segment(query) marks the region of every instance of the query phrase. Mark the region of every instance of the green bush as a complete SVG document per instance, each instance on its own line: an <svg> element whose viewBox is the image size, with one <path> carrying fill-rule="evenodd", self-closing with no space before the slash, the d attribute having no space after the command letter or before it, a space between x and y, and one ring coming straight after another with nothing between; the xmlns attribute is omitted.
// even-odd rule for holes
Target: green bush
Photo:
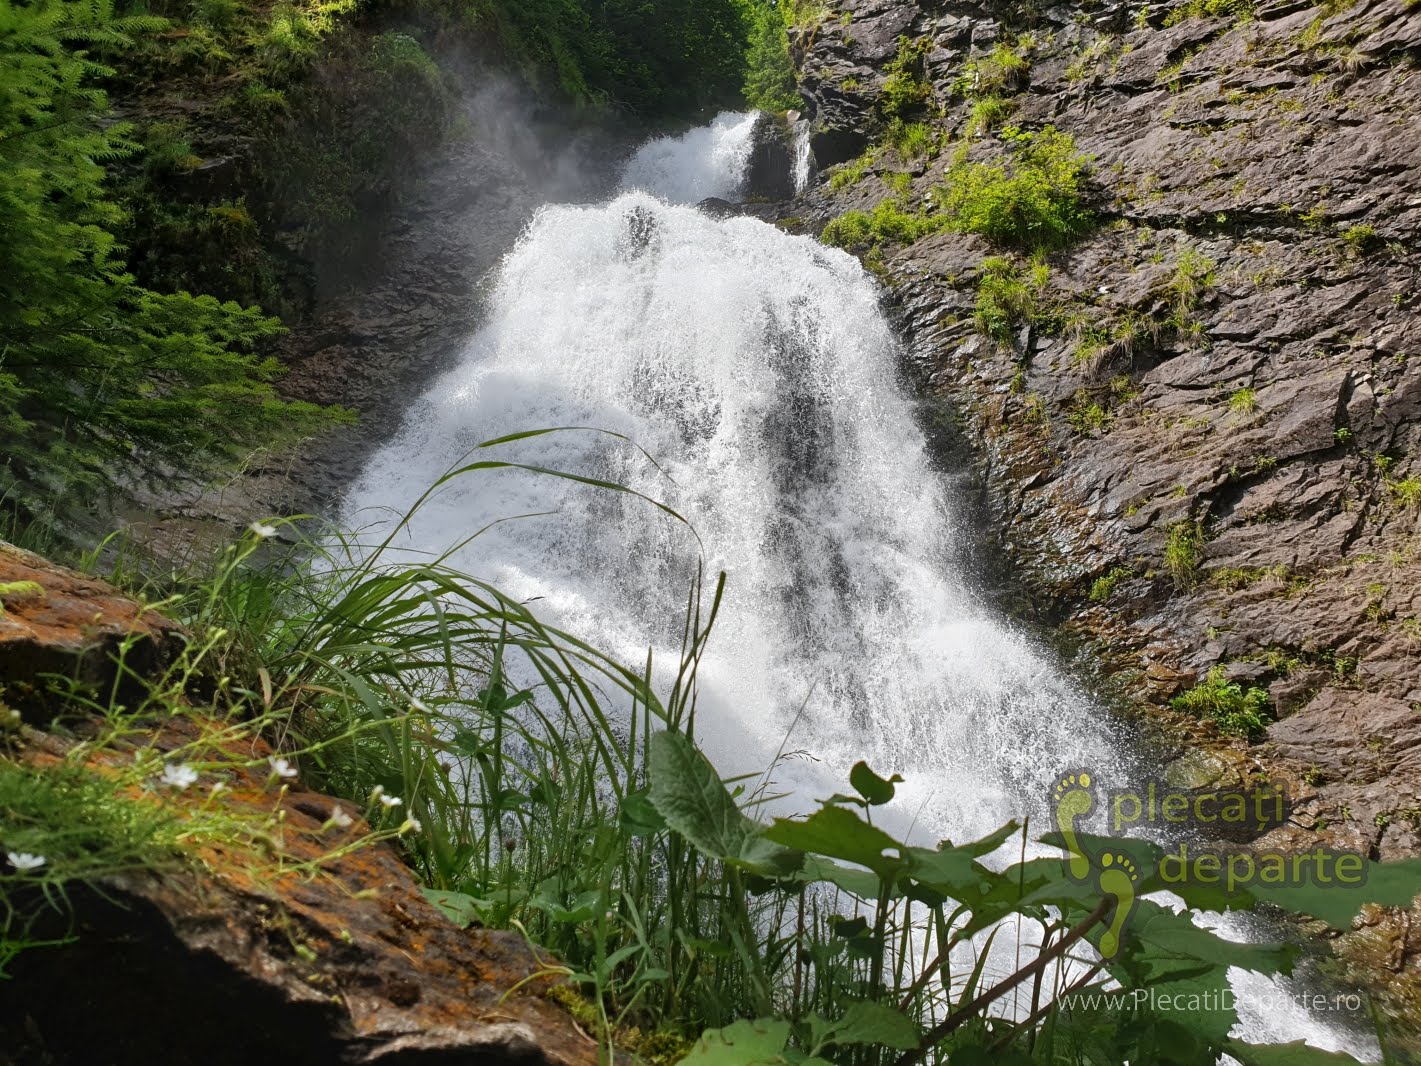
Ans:
<svg viewBox="0 0 1421 1066"><path fill-rule="evenodd" d="M975 325L981 334L1004 346L1010 344L1016 331L1021 325L1034 319L1040 299L1049 281L1049 268L1041 263L1033 264L1027 272L1011 259L1004 257L989 257L981 263L974 317Z"/></svg>
<svg viewBox="0 0 1421 1066"><path fill-rule="evenodd" d="M1179 587L1184 588L1190 587L1197 582L1204 541L1202 529L1197 521L1183 520L1172 525L1167 533L1164 557L1165 568Z"/></svg>
<svg viewBox="0 0 1421 1066"><path fill-rule="evenodd" d="M108 195L105 164L132 154L128 126L106 122L106 97L90 83L109 72L72 48L81 43L117 51L130 45L130 34L157 28L155 19L115 18L109 0L49 0L33 5L0 7L0 364L0 498L29 515L51 514L56 506L84 506L84 490L103 489L121 478L130 485L169 470L188 471L218 467L277 437L287 439L314 431L333 417L310 405L283 402L271 386L281 366L255 353L257 345L280 327L258 310L184 292L158 293L139 286L128 272L116 234L126 215Z"/></svg>
<svg viewBox="0 0 1421 1066"><path fill-rule="evenodd" d="M959 231L978 233L999 244L1041 250L1063 247L1086 232L1093 226L1093 215L1082 203L1081 185L1088 168L1088 160L1076 152L1072 137L1048 127L1035 134L1009 130L1004 132L1014 149L1007 160L1000 163L971 162L961 158L948 171L945 184L936 196L948 226Z"/></svg>
<svg viewBox="0 0 1421 1066"><path fill-rule="evenodd" d="M905 121L926 109L933 97L931 84L927 81L925 71L925 57L931 46L930 38L911 39L905 36L900 38L897 55L885 68L887 74L879 101L879 107L886 119Z"/></svg>
<svg viewBox="0 0 1421 1066"><path fill-rule="evenodd" d="M852 210L832 220L825 228L820 238L824 243L846 248L876 245L884 241L909 243L943 228L941 219L930 214L905 210L896 199L888 199L878 204L869 212Z"/></svg>
<svg viewBox="0 0 1421 1066"><path fill-rule="evenodd" d="M1226 681L1222 668L1216 666L1209 671L1202 682L1171 700L1174 708L1215 722L1223 733L1248 737L1258 735L1266 730L1269 719L1270 698L1266 690L1251 686L1245 690L1239 683Z"/></svg>

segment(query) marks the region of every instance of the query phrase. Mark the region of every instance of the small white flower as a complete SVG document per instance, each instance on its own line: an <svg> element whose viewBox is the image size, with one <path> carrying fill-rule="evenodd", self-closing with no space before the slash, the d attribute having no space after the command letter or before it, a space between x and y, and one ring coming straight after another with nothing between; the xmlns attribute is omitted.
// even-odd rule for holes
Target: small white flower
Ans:
<svg viewBox="0 0 1421 1066"><path fill-rule="evenodd" d="M342 807L335 807L324 826L327 827L345 829L350 828L354 823L353 819Z"/></svg>
<svg viewBox="0 0 1421 1066"><path fill-rule="evenodd" d="M411 816L406 818L400 827L399 832L400 835L413 834L419 834L422 830L422 825L417 819Z"/></svg>
<svg viewBox="0 0 1421 1066"><path fill-rule="evenodd" d="M411 697L409 701L412 710L418 713L428 713L429 708L425 703L416 697Z"/></svg>
<svg viewBox="0 0 1421 1066"><path fill-rule="evenodd" d="M187 764L166 763L160 777L160 783L180 791L185 789L197 782L199 773Z"/></svg>
<svg viewBox="0 0 1421 1066"><path fill-rule="evenodd" d="M6 857L11 866L16 870L21 872L34 870L44 866L47 860L44 856L22 852L7 852Z"/></svg>
<svg viewBox="0 0 1421 1066"><path fill-rule="evenodd" d="M229 787L224 781L218 780L213 783L210 790L212 796L215 796L229 789Z"/></svg>
<svg viewBox="0 0 1421 1066"><path fill-rule="evenodd" d="M250 532L259 539L268 539L277 535L278 529L274 526L257 521L252 523L249 527Z"/></svg>
<svg viewBox="0 0 1421 1066"><path fill-rule="evenodd" d="M368 802L373 804L382 797L385 791L383 785L377 785L370 792Z"/></svg>
<svg viewBox="0 0 1421 1066"><path fill-rule="evenodd" d="M382 792L378 798L381 805L388 809L390 809L403 805L403 800L399 797L387 795Z"/></svg>
<svg viewBox="0 0 1421 1066"><path fill-rule="evenodd" d="M287 779L295 778L298 772L287 759L278 757L273 757L269 759L271 771L274 776Z"/></svg>

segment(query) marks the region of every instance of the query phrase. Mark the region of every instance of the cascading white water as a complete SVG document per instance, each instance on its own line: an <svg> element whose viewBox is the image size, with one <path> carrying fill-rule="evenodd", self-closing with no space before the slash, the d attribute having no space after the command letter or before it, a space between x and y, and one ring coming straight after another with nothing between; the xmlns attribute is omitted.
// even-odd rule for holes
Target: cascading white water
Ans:
<svg viewBox="0 0 1421 1066"><path fill-rule="evenodd" d="M759 115L755 113L722 113L709 126L693 129L680 136L653 139L642 146L628 162L622 176L622 188L643 190L671 203L696 203L708 198L735 199L740 190L753 146L753 135Z"/></svg>
<svg viewBox="0 0 1421 1066"><path fill-rule="evenodd" d="M654 457L660 469L625 441L589 430L563 432L502 446L517 461L621 482L685 515L700 537L639 499L511 470L452 483L414 518L400 544L438 552L503 518L537 515L490 528L452 561L536 606L542 618L636 664L650 646L664 665L677 661L685 596L701 552L707 572L729 574L727 598L701 672L697 736L724 774L762 771L783 746L815 756L779 764L775 782L800 809L843 788L854 760L906 778L898 830L921 839L967 839L1040 806L1062 768L1084 766L1109 777L1116 753L1101 716L1035 645L975 598L954 539L960 524L897 376L897 350L874 283L851 256L746 217L716 220L682 203L733 195L749 154L754 115L725 115L706 129L649 143L625 168L623 194L606 205L543 207L504 261L489 295L487 321L453 368L414 405L401 433L375 456L347 498L346 523L359 526L401 511L475 444L507 433L550 427L596 427L624 435ZM1291 1035L1331 1048L1350 1044L1321 1026L1302 1023Z"/></svg>
<svg viewBox="0 0 1421 1066"><path fill-rule="evenodd" d="M805 192L811 180L813 167L813 155L810 137L810 124L806 121L800 120L794 123L792 134L793 164L793 181L796 194Z"/></svg>
<svg viewBox="0 0 1421 1066"><path fill-rule="evenodd" d="M1061 764L1106 765L1111 755L1084 702L1027 641L975 601L954 569L953 516L895 373L895 346L871 280L852 257L751 219L714 220L695 210L631 192L602 207L545 207L505 261L490 300L491 317L460 363L422 399L401 436L376 457L350 497L350 507L404 506L477 441L529 428L591 425L623 433L655 457L665 476L624 443L590 433L558 434L517 445L520 460L620 481L678 510L703 538L707 571L727 570L729 593L702 676L698 734L726 773L764 768L805 706L790 746L810 749L822 764L796 763L805 800L829 795L858 757L908 778L908 794L925 802L922 829L959 838L1019 814L1023 794L1045 795ZM420 546L444 546L497 519L529 511L558 513L497 528L480 538L459 563L538 605L547 619L635 663L650 645L672 662L698 547L685 528L636 500L524 474L499 474L497 480L453 488L419 514L410 530Z"/></svg>

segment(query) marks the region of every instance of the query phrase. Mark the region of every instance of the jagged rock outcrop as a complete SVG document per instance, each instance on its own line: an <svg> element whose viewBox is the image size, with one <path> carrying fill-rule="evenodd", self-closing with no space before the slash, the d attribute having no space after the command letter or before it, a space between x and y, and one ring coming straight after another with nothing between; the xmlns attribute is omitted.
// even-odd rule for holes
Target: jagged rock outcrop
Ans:
<svg viewBox="0 0 1421 1066"><path fill-rule="evenodd" d="M1313 5L1302 0L1061 4L1046 7L926 0L840 0L827 18L799 35L796 56L822 162L890 141L891 66L911 57L926 102L913 116L943 140L930 159L876 148L785 210L809 224L894 199L905 213L929 212L954 163L1007 159L1014 131L1056 127L1092 160L1086 196L1098 222L1086 235L1041 259L1050 277L1025 299L1053 314L1022 314L1008 337L984 337L976 316L984 259L1005 254L1029 271L1023 250L945 229L906 243L887 237L869 255L890 291L922 387L954 402L977 441L1002 546L1048 619L1085 638L1102 674L1173 724L1175 752L1233 747L1234 773L1267 774L1291 786L1297 842L1317 837L1385 859L1421 853L1421 333L1416 282L1421 273L1421 112L1415 105L1421 7L1395 0ZM1387 1011L1417 1029L1421 963L1407 915L1390 914L1349 939L1363 981L1386 988ZM1265 690L1273 721L1250 741L1220 736L1213 724L1170 710L1169 701L1214 670L1241 690Z"/></svg>
<svg viewBox="0 0 1421 1066"><path fill-rule="evenodd" d="M201 780L186 788L131 795L133 804L162 804L179 819L188 805L203 809L204 826L231 824L231 833L204 833L174 862L66 886L64 904L39 908L37 924L24 930L26 940L70 944L34 947L5 962L9 979L0 980L0 1065L9 1066L249 1065L253 1063L512 1064L590 1065L598 1060L597 1046L546 993L557 983L555 964L515 933L458 928L427 900L391 841L360 843L370 832L358 809L271 772L269 746L232 722L210 723L195 712L129 726L126 738L79 748L99 731L96 722L70 717L59 730L0 725L0 757L42 769L78 759L102 777L142 752L166 753L206 743ZM130 634L148 651L124 658L128 670L153 669L183 638L178 629L102 584L0 544L0 675L5 700L26 707L27 663L43 661L49 673L102 682L98 665Z"/></svg>
<svg viewBox="0 0 1421 1066"><path fill-rule="evenodd" d="M932 85L932 127L950 140L935 160L899 163L886 151L863 179L835 191L823 184L794 212L822 219L893 196L884 175L909 173L905 205L920 205L964 144L975 160L1006 152L998 138L971 127L976 94L961 79L1001 44L1025 61L995 90L1012 124L1030 131L1054 124L1092 158L1091 194L1100 225L1050 260L1049 299L1076 310L1075 332L1024 327L1011 345L982 338L973 322L982 259L1003 251L979 237L943 232L881 253L919 373L964 408L982 445L1007 548L1054 614L1096 638L1113 672L1134 671L1138 692L1160 703L1217 666L1242 685L1266 688L1277 720L1248 754L1297 780L1300 818L1344 843L1386 858L1421 852L1421 334L1414 282L1421 270L1421 117L1414 105L1414 67L1421 54L1421 10L1390 0L1324 7L1279 0L1211 19L1219 4L1059 5L1040 11L991 4L848 0L801 42L798 59L820 137L852 130L867 144L884 132L879 101L901 38L923 43L923 76ZM1169 573L1166 548L1197 529L1186 572ZM1189 303L1187 328L1165 324L1181 301Z"/></svg>

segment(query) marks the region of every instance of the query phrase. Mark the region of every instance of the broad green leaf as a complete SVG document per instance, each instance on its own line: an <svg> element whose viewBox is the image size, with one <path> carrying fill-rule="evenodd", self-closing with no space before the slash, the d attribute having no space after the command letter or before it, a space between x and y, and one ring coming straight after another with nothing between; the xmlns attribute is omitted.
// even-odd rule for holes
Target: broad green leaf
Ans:
<svg viewBox="0 0 1421 1066"><path fill-rule="evenodd" d="M746 837L754 827L740 810L711 764L686 736L672 732L660 732L651 737L649 760L650 780L649 801L667 824L705 855L723 860L738 856Z"/></svg>
<svg viewBox="0 0 1421 1066"><path fill-rule="evenodd" d="M790 1022L770 1018L742 1020L720 1029L707 1030L681 1062L693 1066L780 1066L788 1061L785 1055L785 1048L790 1032Z"/></svg>
<svg viewBox="0 0 1421 1066"><path fill-rule="evenodd" d="M915 1023L895 1009L885 1004L868 1001L860 1001L850 1004L839 1021L830 1026L829 1035L834 1045L865 1044L902 1050L907 1050L918 1046L921 1035Z"/></svg>
<svg viewBox="0 0 1421 1066"><path fill-rule="evenodd" d="M769 840L800 851L854 863L867 868L885 880L890 880L905 867L905 846L883 831L869 824L848 808L831 806L822 808L804 820L777 819L764 835Z"/></svg>
<svg viewBox="0 0 1421 1066"><path fill-rule="evenodd" d="M461 928L466 928L482 921L482 908L488 904L484 901L461 892L424 887L420 890L428 900L450 921Z"/></svg>
<svg viewBox="0 0 1421 1066"><path fill-rule="evenodd" d="M619 811L619 823L622 830L632 837L643 837L650 836L666 828L666 823L651 801L647 790L628 792L622 799Z"/></svg>
<svg viewBox="0 0 1421 1066"><path fill-rule="evenodd" d="M684 734L663 731L651 737L649 761L650 778L649 802L668 827L680 834L704 855L769 875L793 873L803 859L766 840L761 827L744 815L709 761Z"/></svg>
<svg viewBox="0 0 1421 1066"><path fill-rule="evenodd" d="M871 899L879 896L882 885L878 877L867 871L843 866L825 857L811 854L806 856L801 873L807 882L828 882L861 899Z"/></svg>
<svg viewBox="0 0 1421 1066"><path fill-rule="evenodd" d="M903 778L895 773L889 780L882 778L869 768L866 762L860 760L850 770L850 782L854 789L871 805L882 805L891 801L896 793L895 785L902 782Z"/></svg>
<svg viewBox="0 0 1421 1066"><path fill-rule="evenodd" d="M1257 1045L1231 1039L1225 1047L1226 1051L1245 1066L1356 1066L1360 1061L1345 1053L1322 1050L1308 1045L1302 1041L1273 1045Z"/></svg>
<svg viewBox="0 0 1421 1066"><path fill-rule="evenodd" d="M1372 903L1388 906L1408 906L1421 891L1421 860L1415 859L1383 864L1362 859L1361 875L1364 879L1361 884L1317 883L1311 880L1306 883L1285 885L1254 883L1250 889L1254 896L1292 912L1306 914L1319 919L1336 929L1347 929L1365 904Z"/></svg>

